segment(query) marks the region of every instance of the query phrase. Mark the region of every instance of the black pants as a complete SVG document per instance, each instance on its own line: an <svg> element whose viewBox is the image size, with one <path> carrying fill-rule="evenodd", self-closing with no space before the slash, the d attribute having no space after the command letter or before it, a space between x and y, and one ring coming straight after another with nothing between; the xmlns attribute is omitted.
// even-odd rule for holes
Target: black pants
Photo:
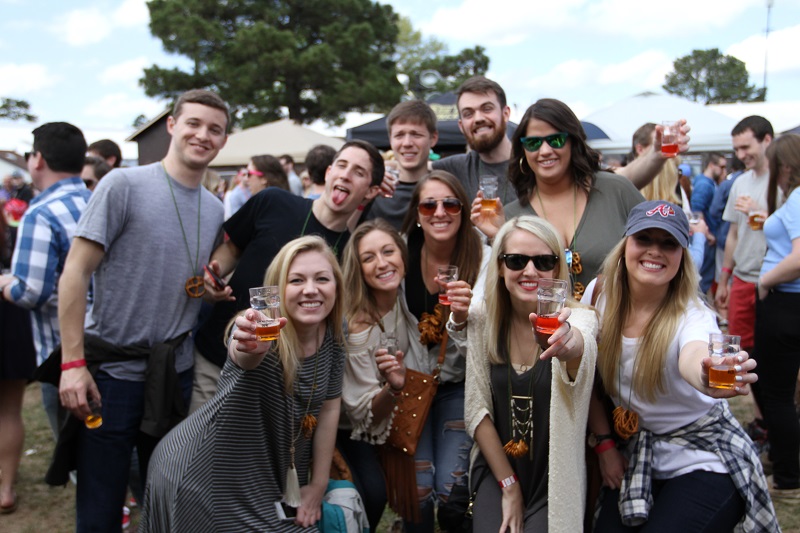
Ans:
<svg viewBox="0 0 800 533"><path fill-rule="evenodd" d="M800 427L794 399L800 362L800 293L794 293L773 291L764 300L756 302L756 318L755 339L758 382L752 387L762 410L767 429L775 484L782 489L800 488Z"/></svg>

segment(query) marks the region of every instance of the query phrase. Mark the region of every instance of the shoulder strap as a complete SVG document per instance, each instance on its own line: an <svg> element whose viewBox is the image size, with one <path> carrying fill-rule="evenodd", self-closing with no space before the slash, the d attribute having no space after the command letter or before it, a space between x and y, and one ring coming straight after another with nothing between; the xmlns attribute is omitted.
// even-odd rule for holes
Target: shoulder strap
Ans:
<svg viewBox="0 0 800 533"><path fill-rule="evenodd" d="M603 277L604 278L603 274L598 274L595 284L591 299L591 304L594 308L596 305L596 303L602 291L604 283Z"/></svg>

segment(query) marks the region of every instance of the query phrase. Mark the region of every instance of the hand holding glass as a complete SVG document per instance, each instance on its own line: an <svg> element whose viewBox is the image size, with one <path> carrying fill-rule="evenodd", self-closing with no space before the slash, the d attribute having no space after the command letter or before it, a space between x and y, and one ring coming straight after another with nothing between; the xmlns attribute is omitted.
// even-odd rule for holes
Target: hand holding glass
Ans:
<svg viewBox="0 0 800 533"><path fill-rule="evenodd" d="M398 349L397 339L394 332L381 332L380 337L378 348L383 348L387 350L387 354L395 356Z"/></svg>
<svg viewBox="0 0 800 533"><path fill-rule="evenodd" d="M558 319L559 315L565 304L567 293L567 282L563 280L546 278L547 279L539 279L537 291L537 315L535 331L541 343L542 340L546 341L561 325Z"/></svg>
<svg viewBox="0 0 800 533"><path fill-rule="evenodd" d="M709 335L709 355L712 359L712 366L708 369L709 387L720 389L734 389L736 385L736 374L735 365L726 362L724 358L735 356L740 350L740 336L720 334L713 333Z"/></svg>
<svg viewBox="0 0 800 533"><path fill-rule="evenodd" d="M678 139L680 136L680 121L664 121L662 124L663 129L661 141L661 151L664 156L672 158L676 156L678 152Z"/></svg>
<svg viewBox="0 0 800 533"><path fill-rule="evenodd" d="M250 303L252 308L257 311L256 326L256 332L257 340L261 342L274 341L278 339L280 334L280 299L278 286L267 286L263 287L250 288Z"/></svg>
<svg viewBox="0 0 800 533"><path fill-rule="evenodd" d="M447 289L446 284L458 280L458 267L454 265L443 266L437 267L437 278L440 282L439 295L439 303L443 305L449 306L451 303L447 294Z"/></svg>
<svg viewBox="0 0 800 533"><path fill-rule="evenodd" d="M487 175L480 177L479 184L480 191L482 192L483 197L481 201L481 214L485 216L494 216L496 213L498 202L497 190L498 188L498 178L495 176Z"/></svg>

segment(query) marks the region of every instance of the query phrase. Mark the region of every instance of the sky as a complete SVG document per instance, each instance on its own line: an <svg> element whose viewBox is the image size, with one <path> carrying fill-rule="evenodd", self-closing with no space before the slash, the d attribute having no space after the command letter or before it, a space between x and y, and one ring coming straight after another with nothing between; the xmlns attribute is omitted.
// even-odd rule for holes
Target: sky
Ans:
<svg viewBox="0 0 800 533"><path fill-rule="evenodd" d="M436 0L385 0L427 37L434 37L447 44L450 54L481 44L491 60L488 76L503 85L515 118L540 97L555 97L567 103L580 118L645 90L658 92L675 59L698 49L716 48L745 62L754 86L763 86L768 0L673 0L669 2L633 0ZM151 36L146 0L0 0L0 96L27 100L40 123L65 120L82 128L89 142L105 137L121 142L134 131L133 120L141 114L151 117L163 111L166 102L147 97L137 82L148 65L187 68L188 59L163 52L161 41ZM800 2L796 0L773 0L767 54L767 102L800 101ZM23 151L30 149L32 123L0 121L0 149ZM136 158L135 143L122 144L125 158ZM342 128L327 130L316 124L315 129L343 136ZM348 126L355 126L367 120L351 117Z"/></svg>

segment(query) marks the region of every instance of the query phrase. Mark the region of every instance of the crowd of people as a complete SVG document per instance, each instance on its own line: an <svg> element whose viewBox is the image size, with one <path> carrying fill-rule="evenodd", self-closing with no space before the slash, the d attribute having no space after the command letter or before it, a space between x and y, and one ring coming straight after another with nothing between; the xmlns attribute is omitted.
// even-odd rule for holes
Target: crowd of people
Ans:
<svg viewBox="0 0 800 533"><path fill-rule="evenodd" d="M18 508L14 484L22 444L21 397L34 370L57 445L46 481L54 486L76 481L76 531L117 531L129 484L142 507L140 531L301 531L313 526L332 532L330 507L346 513L353 531L376 531L387 505L399 514L406 532L448 530L442 510L455 502L457 489L467 488L475 532L780 531L771 499L800 503L800 432L795 397L800 359L797 322L800 305L800 135L776 136L764 117L746 117L731 131L735 161L746 171L726 177L727 157L711 152L692 183L680 156L689 150L689 124L681 120L678 158L661 153L662 127L648 123L634 133L629 164L611 171L589 145L579 119L561 100L541 99L528 108L512 136L506 133L510 110L499 84L477 75L458 89L459 124L470 151L431 162L429 156L438 139L436 114L422 100L399 103L386 118L391 154L359 140L311 149L298 176L292 156L254 155L231 181L208 181L209 166L226 141L231 119L225 101L209 90L190 90L179 97L166 124L171 143L163 161L138 167L120 167L121 154L105 141L87 146L80 129L62 122L37 127L27 164L38 195L14 218L17 184L9 183L0 238L0 295L0 513ZM736 375L730 389L710 385L709 335L724 331L741 337L741 345L723 359ZM250 288L277 286L281 330L277 340L262 341L255 331L264 311L251 307ZM561 280L568 294L549 334L537 330L541 280ZM726 400L754 391L757 415L746 429L733 417ZM407 413L413 379L435 381L426 409ZM419 416L412 454L395 443L401 420ZM497 182L497 201L487 209L481 182L489 175ZM766 478L760 453L766 449L774 477ZM457 266L457 278L444 281L438 269ZM330 480L352 481L346 498ZM87 420L99 414L103 424L91 429Z"/></svg>

